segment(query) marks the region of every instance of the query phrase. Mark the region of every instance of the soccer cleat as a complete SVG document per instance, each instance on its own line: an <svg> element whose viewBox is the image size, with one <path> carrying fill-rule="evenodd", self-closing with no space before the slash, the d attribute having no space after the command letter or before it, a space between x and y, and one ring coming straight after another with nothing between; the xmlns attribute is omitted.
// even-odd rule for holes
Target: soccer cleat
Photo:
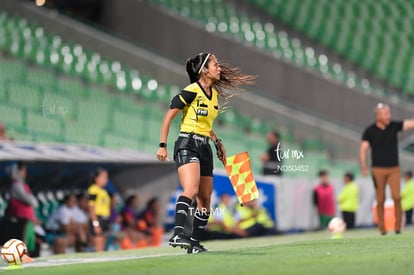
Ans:
<svg viewBox="0 0 414 275"><path fill-rule="evenodd" d="M169 245L173 247L178 247L176 246L183 248L189 248L191 245L191 243L189 239L182 233L180 234L174 234L169 240Z"/></svg>
<svg viewBox="0 0 414 275"><path fill-rule="evenodd" d="M195 242L197 243L192 243L190 247L187 250L187 254L191 254L207 252L208 250L202 246L199 242Z"/></svg>

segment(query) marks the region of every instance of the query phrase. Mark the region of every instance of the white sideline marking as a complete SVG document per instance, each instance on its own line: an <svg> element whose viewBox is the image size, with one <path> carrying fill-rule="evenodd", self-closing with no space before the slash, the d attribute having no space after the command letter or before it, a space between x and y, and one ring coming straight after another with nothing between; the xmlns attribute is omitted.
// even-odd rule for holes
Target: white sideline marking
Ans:
<svg viewBox="0 0 414 275"><path fill-rule="evenodd" d="M81 258L59 259L44 259L40 258L31 263L23 264L24 268L28 267L32 268L33 267L44 267L59 266L75 264L93 263L106 262L118 261L138 259L151 258L170 256L185 255L181 253L174 254L168 253L164 254L147 255L137 256L124 256L114 257L113 255L106 257L99 257ZM6 265L0 266L0 270L4 270L8 267Z"/></svg>

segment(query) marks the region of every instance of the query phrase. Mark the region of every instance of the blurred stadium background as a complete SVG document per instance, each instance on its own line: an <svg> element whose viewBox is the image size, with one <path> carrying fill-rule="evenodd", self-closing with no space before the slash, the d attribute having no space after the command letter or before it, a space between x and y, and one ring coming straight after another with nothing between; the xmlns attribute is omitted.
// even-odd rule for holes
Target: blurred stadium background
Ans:
<svg viewBox="0 0 414 275"><path fill-rule="evenodd" d="M414 51L412 44L414 33L414 2L403 0L388 1L292 0L78 0L44 0L30 1L0 0L0 118L13 142L0 142L0 211L5 210L5 191L6 168L12 160L28 160L29 182L35 193L47 194L43 207L48 209L57 203L59 192L87 188L89 173L98 165L108 168L113 182L122 194L137 190L145 199L158 194L166 206L178 185L174 163L157 163L154 156L159 140L159 130L162 118L171 97L187 84L184 65L186 59L200 52L210 52L240 67L246 73L258 75L257 84L232 99L229 109L218 118L216 130L224 141L229 155L247 150L251 156L254 173L260 176L261 168L260 156L267 148L265 136L268 131L275 129L281 133L281 142L285 148L303 150L305 158L301 162L309 165L309 172L286 172L283 178L257 177L285 188L275 195L275 209L292 208L295 203L310 209L310 199L291 201L299 183L310 191L320 169L328 169L335 185L340 186L343 173L350 170L359 176L358 149L362 129L373 121L373 108L378 101L391 105L394 119L414 118ZM401 136L401 164L404 170L414 167L414 139L406 134ZM276 210L279 220L288 220L284 229L311 229L314 224L311 220L315 214L309 211L304 225L301 216L287 217L287 212ZM178 118L170 133L169 144L173 144L177 132ZM366 198L368 216L373 197L371 189ZM297 160L287 159L284 164L297 164ZM365 224L372 223L372 217L364 217ZM368 185L370 179L360 179Z"/></svg>

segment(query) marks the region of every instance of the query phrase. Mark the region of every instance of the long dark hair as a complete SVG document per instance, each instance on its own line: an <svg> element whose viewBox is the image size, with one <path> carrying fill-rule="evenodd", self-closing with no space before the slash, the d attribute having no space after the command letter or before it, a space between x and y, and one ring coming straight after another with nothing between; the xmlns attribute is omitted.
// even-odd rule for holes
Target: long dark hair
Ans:
<svg viewBox="0 0 414 275"><path fill-rule="evenodd" d="M96 183L96 179L101 173L106 172L107 172L107 170L101 167L97 167L93 172L91 175L91 184L95 184Z"/></svg>
<svg viewBox="0 0 414 275"><path fill-rule="evenodd" d="M215 88L221 97L222 96L227 101L233 94L225 90L236 90L238 91L243 90L242 85L251 85L255 83L256 76L243 74L239 68L226 63L219 62L221 70L220 76L220 80L213 83L213 88ZM199 80L201 73L202 68L205 67L207 68L210 61L210 56L213 54L205 53L200 53L194 57L187 60L186 65L186 70L190 80L190 83L193 83Z"/></svg>
<svg viewBox="0 0 414 275"><path fill-rule="evenodd" d="M131 207L132 204L135 199L137 198L136 195L131 195L129 196L128 196L125 202L125 207Z"/></svg>
<svg viewBox="0 0 414 275"><path fill-rule="evenodd" d="M159 201L158 198L154 197L152 197L147 203L147 209L151 209L150 208L152 209L153 205Z"/></svg>

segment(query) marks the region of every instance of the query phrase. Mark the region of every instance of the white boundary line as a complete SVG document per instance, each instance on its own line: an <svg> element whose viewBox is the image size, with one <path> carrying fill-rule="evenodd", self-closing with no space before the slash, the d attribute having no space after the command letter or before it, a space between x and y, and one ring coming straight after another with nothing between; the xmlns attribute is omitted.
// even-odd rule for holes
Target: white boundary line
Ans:
<svg viewBox="0 0 414 275"><path fill-rule="evenodd" d="M186 255L182 253L165 253L163 254L147 255L135 256L129 255L131 256L122 256L114 257L114 255L108 255L105 257L99 256L101 257L79 258L57 259L43 259L41 258L35 259L35 261L31 263L23 264L23 268L44 267L60 266L76 264L94 263L119 261L139 259L149 258L164 257L173 256ZM5 265L0 266L0 270L6 270L7 266Z"/></svg>

